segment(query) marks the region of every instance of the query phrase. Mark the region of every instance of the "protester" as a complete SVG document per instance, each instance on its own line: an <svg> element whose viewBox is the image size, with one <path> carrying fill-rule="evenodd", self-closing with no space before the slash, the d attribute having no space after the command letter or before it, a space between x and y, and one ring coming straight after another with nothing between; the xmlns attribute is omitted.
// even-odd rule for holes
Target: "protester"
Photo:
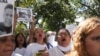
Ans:
<svg viewBox="0 0 100 56"><path fill-rule="evenodd" d="M39 55L39 54L39 50L40 52L43 51L42 55L41 53L40 55L45 56L46 56L48 55L43 53L48 49L47 48L46 43L47 42L44 31L43 30L43 29L38 27L38 29L37 27L34 31L34 35L33 40L34 42L29 44L26 49L26 52L24 56L35 56ZM38 53L38 54L37 55L37 53ZM44 54L45 55L43 55L43 54Z"/></svg>
<svg viewBox="0 0 100 56"><path fill-rule="evenodd" d="M72 36L73 34L73 44L74 44L71 52L69 56L100 56L100 17L93 17L86 19L83 23L79 24L79 25L73 33Z"/></svg>
<svg viewBox="0 0 100 56"><path fill-rule="evenodd" d="M9 35L0 37L0 56L22 56L19 54L17 54L13 52L15 48L15 39L13 34ZM13 28L15 28L16 21L17 17L17 15L15 13L14 20L14 24ZM13 30L14 32L14 29Z"/></svg>
<svg viewBox="0 0 100 56"><path fill-rule="evenodd" d="M9 36L0 37L0 56L11 56L12 53L15 47L14 37L11 35Z"/></svg>
<svg viewBox="0 0 100 56"><path fill-rule="evenodd" d="M24 35L22 34L24 33L18 33L15 37L15 42L16 44L15 51L13 52L23 55L25 54L26 46L26 39Z"/></svg>
<svg viewBox="0 0 100 56"><path fill-rule="evenodd" d="M71 36L68 30L64 28L61 28L57 33L56 37L57 37L58 46L54 47L50 49L49 49L48 53L49 51L49 56L63 56L68 54L66 53L69 53L71 49L72 44L71 41Z"/></svg>

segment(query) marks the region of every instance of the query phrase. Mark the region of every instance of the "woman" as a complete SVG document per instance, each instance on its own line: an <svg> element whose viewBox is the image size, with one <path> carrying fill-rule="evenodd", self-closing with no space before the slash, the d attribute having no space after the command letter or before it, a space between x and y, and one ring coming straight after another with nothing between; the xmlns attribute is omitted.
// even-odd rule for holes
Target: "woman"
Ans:
<svg viewBox="0 0 100 56"><path fill-rule="evenodd" d="M26 40L25 36L21 33L18 33L15 37L15 45L16 43L15 51L13 52L23 55L25 54L26 44Z"/></svg>
<svg viewBox="0 0 100 56"><path fill-rule="evenodd" d="M12 53L15 47L14 37L11 35L9 36L0 37L0 56L11 56Z"/></svg>
<svg viewBox="0 0 100 56"><path fill-rule="evenodd" d="M33 41L35 41L27 46L25 56L36 56L40 54L37 54L40 50L40 53L42 50L44 53L47 49L46 43L47 41L45 35L45 34L42 28L36 28L34 32L34 34ZM48 55L43 53L44 55L41 54L43 56Z"/></svg>
<svg viewBox="0 0 100 56"><path fill-rule="evenodd" d="M100 56L100 18L98 17L92 17L86 20L78 26L74 32L73 33L73 45L74 43L73 48L69 56Z"/></svg>
<svg viewBox="0 0 100 56"><path fill-rule="evenodd" d="M49 51L49 56L62 56L66 55L70 52L72 44L71 41L71 36L68 30L64 28L61 28L57 33L57 39L56 39L58 43L58 46L54 47L50 49L49 49L48 53Z"/></svg>

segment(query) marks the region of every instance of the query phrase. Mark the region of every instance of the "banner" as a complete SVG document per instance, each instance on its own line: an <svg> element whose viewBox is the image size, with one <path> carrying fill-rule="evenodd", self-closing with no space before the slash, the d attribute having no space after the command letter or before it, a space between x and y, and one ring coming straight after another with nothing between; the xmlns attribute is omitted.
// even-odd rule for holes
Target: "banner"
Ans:
<svg viewBox="0 0 100 56"><path fill-rule="evenodd" d="M14 0L0 0L0 37L7 36L13 34L13 25L14 21L13 23L14 19Z"/></svg>

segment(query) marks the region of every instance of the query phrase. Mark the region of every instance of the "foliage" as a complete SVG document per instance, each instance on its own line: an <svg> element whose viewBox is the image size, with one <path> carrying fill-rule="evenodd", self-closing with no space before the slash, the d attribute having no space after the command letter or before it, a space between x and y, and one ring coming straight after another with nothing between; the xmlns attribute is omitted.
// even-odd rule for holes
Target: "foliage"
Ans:
<svg viewBox="0 0 100 56"><path fill-rule="evenodd" d="M66 4L65 2L66 0L65 1L61 1L57 2L54 0L46 0L46 2L45 0L46 4L40 6L39 5L37 9L36 7L35 13L36 11L38 13L36 17L37 18L42 17L43 21L42 24L43 28L49 30L53 30L51 31L57 30L62 27L65 27L66 24L69 24L74 22L75 15L75 11L73 10L69 4L70 3Z"/></svg>
<svg viewBox="0 0 100 56"><path fill-rule="evenodd" d="M15 30L15 34L19 33L20 32L21 33L22 32L26 37L28 33L27 32L27 28L26 24L25 24L22 22L17 22Z"/></svg>
<svg viewBox="0 0 100 56"><path fill-rule="evenodd" d="M78 12L77 14L81 14L86 17L96 16L100 16L100 0L71 0L69 1L73 3L71 4L75 4L73 5L77 8Z"/></svg>
<svg viewBox="0 0 100 56"><path fill-rule="evenodd" d="M40 24L38 22L38 20L42 19L42 23L41 21L40 26L41 26L46 30L44 31L53 30L51 31L57 30L62 27L65 27L66 23L67 24L73 23L75 18L75 14L76 10L73 10L73 8L69 2L68 0L22 0L20 1L15 3L16 6L27 7L32 7L33 8L33 12L36 12L37 14L35 18L37 19L36 24ZM20 5L17 5L18 4Z"/></svg>
<svg viewBox="0 0 100 56"><path fill-rule="evenodd" d="M16 0L15 3L15 7L24 7L28 8L32 6L33 3L35 3L35 0Z"/></svg>

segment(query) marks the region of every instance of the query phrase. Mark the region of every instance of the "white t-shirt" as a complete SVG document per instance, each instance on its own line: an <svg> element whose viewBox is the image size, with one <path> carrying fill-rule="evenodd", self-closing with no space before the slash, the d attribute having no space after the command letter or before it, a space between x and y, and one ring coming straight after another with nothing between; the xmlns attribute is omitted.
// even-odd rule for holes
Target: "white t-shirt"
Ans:
<svg viewBox="0 0 100 56"><path fill-rule="evenodd" d="M11 56L24 56L17 53L13 52Z"/></svg>
<svg viewBox="0 0 100 56"><path fill-rule="evenodd" d="M25 53L26 48L21 48L21 49L17 47L14 52L19 54L24 55Z"/></svg>
<svg viewBox="0 0 100 56"><path fill-rule="evenodd" d="M67 52L71 50L72 46L72 42L70 42L68 46L64 47L63 47L59 45L55 47L48 50L49 54L49 56L64 56L64 53L62 52Z"/></svg>
<svg viewBox="0 0 100 56"><path fill-rule="evenodd" d="M49 54L49 56L64 56L64 53L60 50L56 47L58 46L54 47L48 50Z"/></svg>
<svg viewBox="0 0 100 56"><path fill-rule="evenodd" d="M37 43L32 43L28 45L26 49L26 52L24 56L35 56L38 51L40 50L44 50L46 48L47 50L47 45L45 44L42 45Z"/></svg>

